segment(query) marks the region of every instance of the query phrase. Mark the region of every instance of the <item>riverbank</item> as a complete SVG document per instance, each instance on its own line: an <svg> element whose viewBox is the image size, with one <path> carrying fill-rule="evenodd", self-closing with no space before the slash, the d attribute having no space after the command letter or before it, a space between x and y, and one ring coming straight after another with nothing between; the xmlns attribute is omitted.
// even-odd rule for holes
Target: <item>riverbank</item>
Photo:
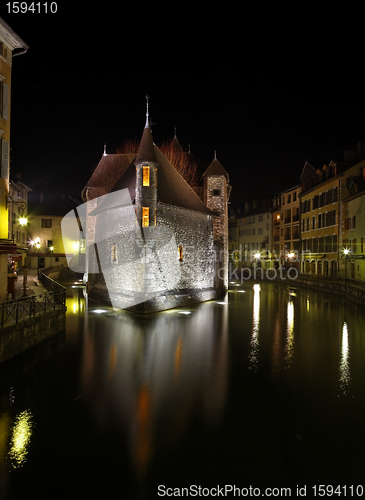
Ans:
<svg viewBox="0 0 365 500"><path fill-rule="evenodd" d="M331 277L319 277L307 275L299 275L295 282L297 285L308 288L320 290L329 293L335 293L349 298L362 305L365 305L365 283L361 282L357 280Z"/></svg>
<svg viewBox="0 0 365 500"><path fill-rule="evenodd" d="M66 295L66 289L58 283L44 275L39 280L37 270L28 270L25 280L23 274L19 275L14 291L14 300L0 302L0 363L8 360L59 333L64 332L66 327L65 318L66 307L65 303Z"/></svg>
<svg viewBox="0 0 365 500"><path fill-rule="evenodd" d="M345 278L328 276L322 276L306 274L300 274L296 268L289 268L287 271L282 269L278 271L271 269L266 269L258 268L246 273L236 269L236 272L230 274L230 280L243 283L249 280L258 281L269 281L283 284L292 287L300 286L301 287L315 289L329 293L333 293L344 296L362 305L365 305L365 282L349 278Z"/></svg>

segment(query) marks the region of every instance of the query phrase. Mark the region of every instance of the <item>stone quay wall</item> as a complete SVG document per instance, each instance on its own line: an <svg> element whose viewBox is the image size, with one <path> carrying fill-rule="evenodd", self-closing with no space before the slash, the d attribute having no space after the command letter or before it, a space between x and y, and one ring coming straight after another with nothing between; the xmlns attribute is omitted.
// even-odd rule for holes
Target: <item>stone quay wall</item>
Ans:
<svg viewBox="0 0 365 500"><path fill-rule="evenodd" d="M0 330L0 363L10 359L28 349L61 332L65 331L66 327L65 306L45 313L40 313L33 317L27 318L15 324L6 326Z"/></svg>

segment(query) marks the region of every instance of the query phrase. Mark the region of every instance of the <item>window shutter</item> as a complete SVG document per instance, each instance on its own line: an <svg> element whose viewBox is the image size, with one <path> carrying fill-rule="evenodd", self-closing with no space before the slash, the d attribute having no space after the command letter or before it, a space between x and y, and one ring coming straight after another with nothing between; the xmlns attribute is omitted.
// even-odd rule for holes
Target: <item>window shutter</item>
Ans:
<svg viewBox="0 0 365 500"><path fill-rule="evenodd" d="M9 87L4 81L2 84L2 118L6 120L10 119L9 118Z"/></svg>
<svg viewBox="0 0 365 500"><path fill-rule="evenodd" d="M9 142L2 139L1 144L1 177L7 179L9 178Z"/></svg>

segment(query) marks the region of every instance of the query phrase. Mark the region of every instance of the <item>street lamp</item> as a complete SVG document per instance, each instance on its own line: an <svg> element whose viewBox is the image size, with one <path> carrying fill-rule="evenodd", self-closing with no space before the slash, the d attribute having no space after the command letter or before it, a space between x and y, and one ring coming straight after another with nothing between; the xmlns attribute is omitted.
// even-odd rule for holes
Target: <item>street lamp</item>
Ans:
<svg viewBox="0 0 365 500"><path fill-rule="evenodd" d="M24 218L24 214L19 218L19 222L22 227L26 226L28 221L28 220L25 216Z"/></svg>

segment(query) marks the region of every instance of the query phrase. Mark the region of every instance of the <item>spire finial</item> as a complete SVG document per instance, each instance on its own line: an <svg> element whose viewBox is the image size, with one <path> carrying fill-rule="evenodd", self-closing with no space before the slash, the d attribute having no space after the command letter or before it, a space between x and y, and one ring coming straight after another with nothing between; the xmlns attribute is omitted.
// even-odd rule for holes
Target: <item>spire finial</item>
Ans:
<svg viewBox="0 0 365 500"><path fill-rule="evenodd" d="M106 148L106 141L104 144L104 151L103 156L106 156L107 155Z"/></svg>
<svg viewBox="0 0 365 500"><path fill-rule="evenodd" d="M216 154L216 150L214 150L214 159L216 160L217 159Z"/></svg>
<svg viewBox="0 0 365 500"><path fill-rule="evenodd" d="M176 127L174 127L174 138L178 137L177 136Z"/></svg>
<svg viewBox="0 0 365 500"><path fill-rule="evenodd" d="M146 121L145 128L149 128L149 97L150 96L146 95Z"/></svg>

